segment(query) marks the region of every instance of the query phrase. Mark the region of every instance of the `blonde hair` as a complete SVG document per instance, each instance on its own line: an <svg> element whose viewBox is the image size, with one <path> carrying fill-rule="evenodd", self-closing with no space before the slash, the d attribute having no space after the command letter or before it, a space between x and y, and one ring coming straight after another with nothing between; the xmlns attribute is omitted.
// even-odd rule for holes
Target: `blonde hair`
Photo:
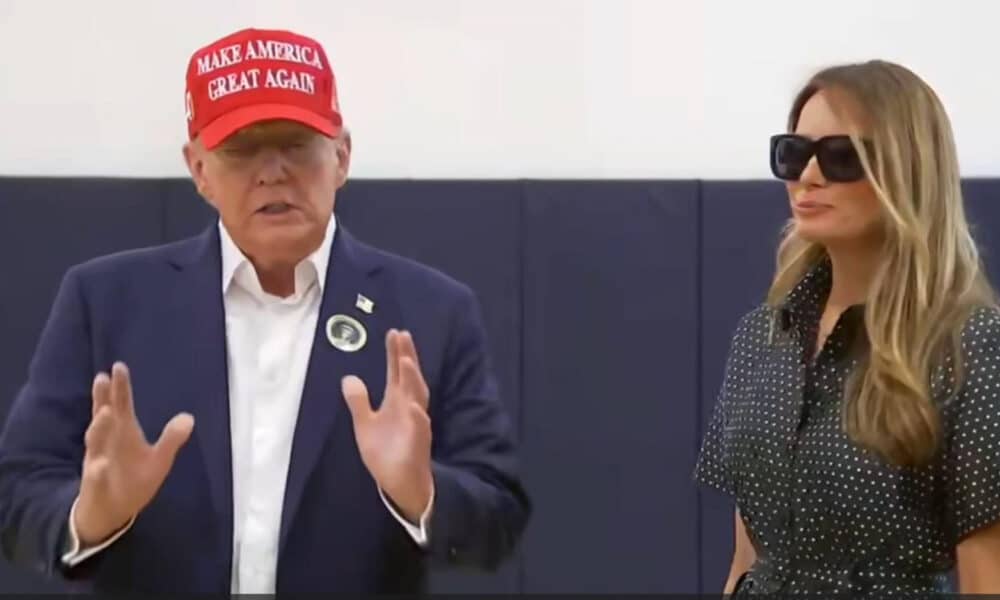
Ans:
<svg viewBox="0 0 1000 600"><path fill-rule="evenodd" d="M864 324L869 342L867 354L850 378L844 392L843 427L851 440L898 466L920 466L931 460L943 439L940 415L931 393L931 374L937 367L951 366L958 380L961 376L961 332L972 309L994 304L994 294L986 278L964 212L957 155L948 116L934 91L909 69L883 60L834 66L817 73L797 95L789 115L788 131L794 131L803 106L817 91L828 90L843 94L863 110L869 127L863 143L857 130L850 134L882 208L885 238L882 258L865 305ZM776 272L768 296L768 303L777 309L806 273L828 257L822 245L802 239L789 226L778 251Z"/></svg>

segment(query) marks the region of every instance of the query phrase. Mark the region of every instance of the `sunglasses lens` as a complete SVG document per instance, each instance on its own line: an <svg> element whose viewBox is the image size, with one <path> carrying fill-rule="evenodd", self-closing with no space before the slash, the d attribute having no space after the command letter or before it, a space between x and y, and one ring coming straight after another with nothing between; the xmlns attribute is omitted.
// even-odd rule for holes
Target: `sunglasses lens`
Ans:
<svg viewBox="0 0 1000 600"><path fill-rule="evenodd" d="M771 169L775 177L785 180L797 180L807 165L812 155L812 144L809 140L792 136L776 136L772 138L771 151Z"/></svg>
<svg viewBox="0 0 1000 600"><path fill-rule="evenodd" d="M818 152L819 166L827 180L837 182L852 182L862 179L865 175L861 160L850 139L845 137L833 137L822 140Z"/></svg>

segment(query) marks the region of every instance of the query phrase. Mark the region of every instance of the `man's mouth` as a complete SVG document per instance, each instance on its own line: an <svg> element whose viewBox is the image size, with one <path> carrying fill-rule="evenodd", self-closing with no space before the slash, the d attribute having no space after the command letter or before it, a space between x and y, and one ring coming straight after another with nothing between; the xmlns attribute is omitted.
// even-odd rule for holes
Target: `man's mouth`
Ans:
<svg viewBox="0 0 1000 600"><path fill-rule="evenodd" d="M257 212L269 215L273 215L282 214L293 209L292 205L282 202L274 202L266 205L257 211Z"/></svg>

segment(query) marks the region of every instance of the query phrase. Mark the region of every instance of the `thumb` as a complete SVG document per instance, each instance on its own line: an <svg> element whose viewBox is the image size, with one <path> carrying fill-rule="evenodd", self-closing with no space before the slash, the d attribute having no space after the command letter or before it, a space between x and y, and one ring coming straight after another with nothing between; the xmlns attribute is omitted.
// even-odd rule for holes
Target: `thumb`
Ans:
<svg viewBox="0 0 1000 600"><path fill-rule="evenodd" d="M161 458L165 459L169 462L172 462L178 451L188 440L192 432L194 425L194 420L193 416L187 413L181 413L174 416L165 426L158 440L155 445L154 450Z"/></svg>
<svg viewBox="0 0 1000 600"><path fill-rule="evenodd" d="M342 393L352 416L352 418L356 425L371 417L372 411L369 396L366 386L361 379L353 375L348 375L342 379Z"/></svg>

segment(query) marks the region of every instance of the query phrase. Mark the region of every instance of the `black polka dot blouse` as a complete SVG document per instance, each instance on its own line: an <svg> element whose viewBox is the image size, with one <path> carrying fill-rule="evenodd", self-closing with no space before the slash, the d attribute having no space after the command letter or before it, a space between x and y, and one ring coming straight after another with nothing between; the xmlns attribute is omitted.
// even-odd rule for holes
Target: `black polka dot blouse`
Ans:
<svg viewBox="0 0 1000 600"><path fill-rule="evenodd" d="M721 392L703 443L694 478L734 498L758 557L740 590L769 593L826 592L871 595L949 591L947 573L955 566L955 544L967 535L1000 519L1000 314L984 307L973 314L963 331L965 378L959 394L948 393L954 373L941 367L930 380L942 415L945 439L937 458L922 468L893 467L852 443L841 428L842 394L846 376L857 363L867 341L860 305L847 310L840 318L818 355L813 359L819 320L832 281L828 262L813 269L789 295L780 310L761 307L742 318L732 344Z"/></svg>

